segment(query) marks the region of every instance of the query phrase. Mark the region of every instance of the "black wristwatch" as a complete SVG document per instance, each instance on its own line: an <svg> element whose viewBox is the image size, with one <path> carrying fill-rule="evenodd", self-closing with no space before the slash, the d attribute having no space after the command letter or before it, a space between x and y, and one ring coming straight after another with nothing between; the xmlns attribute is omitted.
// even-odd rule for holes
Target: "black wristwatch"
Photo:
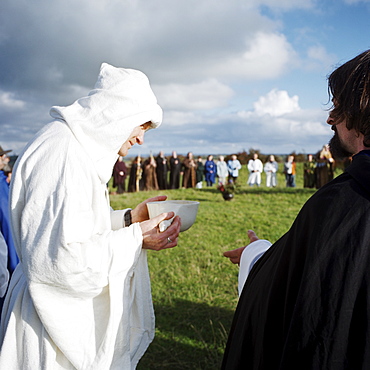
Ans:
<svg viewBox="0 0 370 370"><path fill-rule="evenodd" d="M124 215L124 227L127 227L131 225L132 223L132 221L131 210L128 210Z"/></svg>

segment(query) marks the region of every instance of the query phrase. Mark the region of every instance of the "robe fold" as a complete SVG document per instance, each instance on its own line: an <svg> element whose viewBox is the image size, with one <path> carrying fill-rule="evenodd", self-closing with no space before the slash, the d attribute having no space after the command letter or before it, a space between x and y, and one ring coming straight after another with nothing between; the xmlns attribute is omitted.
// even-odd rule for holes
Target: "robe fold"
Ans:
<svg viewBox="0 0 370 370"><path fill-rule="evenodd" d="M12 230L20 261L11 280L4 307L0 333L0 369L133 369L154 337L154 318L146 253L142 248L142 235L140 225L135 224L123 229L123 211L111 212L106 184L109 179L120 148L135 127L151 120L153 128L160 124L162 112L149 86L146 76L138 71L115 68L104 63L94 90L89 95L66 107L55 107L50 111L54 120L38 133L28 145L16 163L11 191Z"/></svg>
<svg viewBox="0 0 370 370"><path fill-rule="evenodd" d="M353 161L346 171L314 194L303 207L289 231L273 245L254 265L245 284L236 310L223 360L222 369L336 369L368 369L370 365L370 188L370 156L360 153L354 157Z"/></svg>

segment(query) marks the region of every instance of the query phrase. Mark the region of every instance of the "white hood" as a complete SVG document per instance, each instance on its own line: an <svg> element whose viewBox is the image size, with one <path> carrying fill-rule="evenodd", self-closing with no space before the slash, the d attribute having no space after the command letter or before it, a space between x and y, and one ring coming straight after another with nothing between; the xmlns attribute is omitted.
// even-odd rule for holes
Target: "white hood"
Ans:
<svg viewBox="0 0 370 370"><path fill-rule="evenodd" d="M94 89L85 97L79 99L69 106L63 107L51 107L50 114L54 119L63 119L95 164L99 176L102 182L106 183L110 178L114 164L118 156L118 152L122 145L128 138L134 128L146 122L152 122L152 128L158 127L162 121L162 111L150 86L148 78L142 72L131 69L117 68L103 62Z"/></svg>

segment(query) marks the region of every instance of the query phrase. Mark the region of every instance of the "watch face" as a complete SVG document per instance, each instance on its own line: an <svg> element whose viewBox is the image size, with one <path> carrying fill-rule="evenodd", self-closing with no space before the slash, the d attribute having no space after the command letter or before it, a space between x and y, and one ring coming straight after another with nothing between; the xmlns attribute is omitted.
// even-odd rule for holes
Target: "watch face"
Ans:
<svg viewBox="0 0 370 370"><path fill-rule="evenodd" d="M125 227L130 226L132 222L131 215L131 210L130 210L126 212L124 216L124 225Z"/></svg>

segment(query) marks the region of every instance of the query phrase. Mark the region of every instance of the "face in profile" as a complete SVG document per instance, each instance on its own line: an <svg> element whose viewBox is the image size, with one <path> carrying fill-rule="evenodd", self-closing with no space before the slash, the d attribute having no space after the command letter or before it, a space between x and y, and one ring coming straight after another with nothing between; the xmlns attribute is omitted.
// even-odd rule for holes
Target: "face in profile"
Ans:
<svg viewBox="0 0 370 370"><path fill-rule="evenodd" d="M138 145L142 145L144 142L144 135L146 131L147 131L151 124L151 122L148 122L134 128L129 137L123 144L120 149L118 153L121 156L125 156L127 155L130 148L137 143Z"/></svg>

